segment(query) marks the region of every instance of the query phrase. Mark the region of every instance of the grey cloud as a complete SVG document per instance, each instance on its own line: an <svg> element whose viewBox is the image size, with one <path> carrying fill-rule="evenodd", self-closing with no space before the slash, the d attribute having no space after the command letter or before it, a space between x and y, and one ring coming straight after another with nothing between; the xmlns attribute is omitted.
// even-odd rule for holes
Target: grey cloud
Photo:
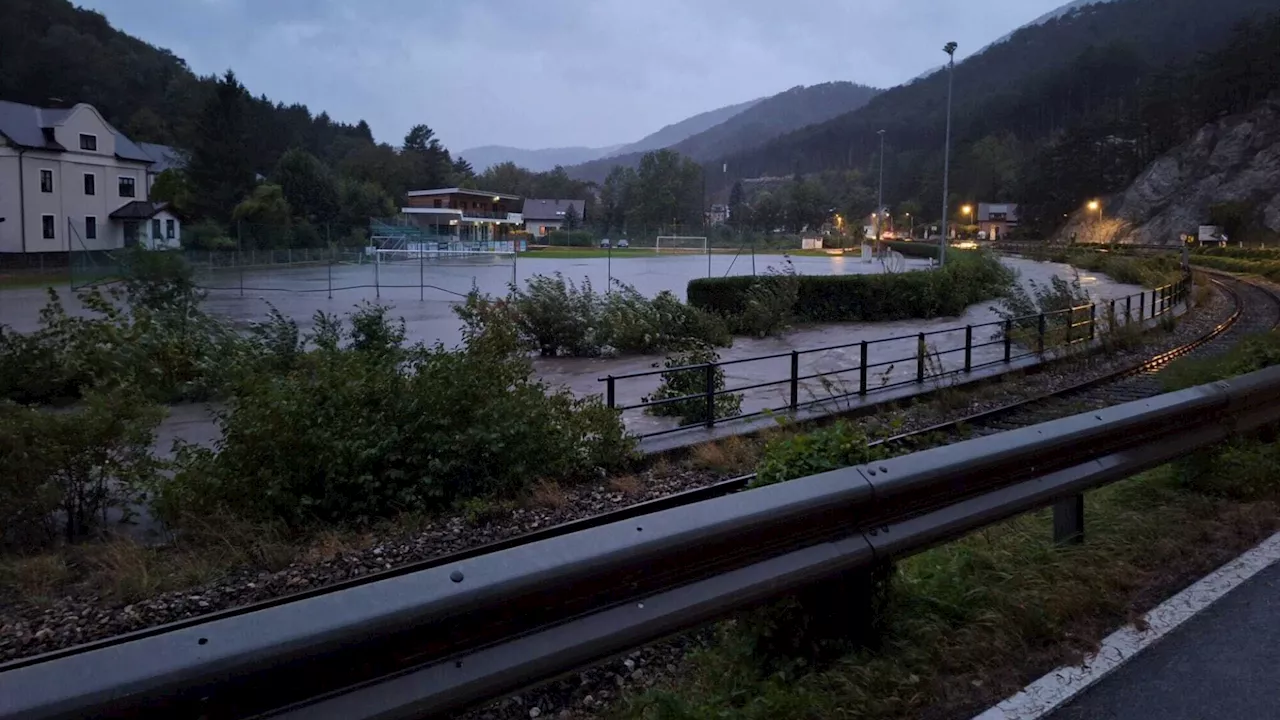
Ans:
<svg viewBox="0 0 1280 720"><path fill-rule="evenodd" d="M468 0L465 4L403 0L81 0L123 30L184 57L196 72L209 75L232 67L252 92L285 102L300 102L342 121L368 120L379 140L397 142L411 125L425 121L454 150L488 143L537 147L622 144L698 112L781 91L796 85L844 79L888 88L942 63L941 45L950 39L961 43L961 55L975 50L1066 0L861 0L535 0Z"/></svg>

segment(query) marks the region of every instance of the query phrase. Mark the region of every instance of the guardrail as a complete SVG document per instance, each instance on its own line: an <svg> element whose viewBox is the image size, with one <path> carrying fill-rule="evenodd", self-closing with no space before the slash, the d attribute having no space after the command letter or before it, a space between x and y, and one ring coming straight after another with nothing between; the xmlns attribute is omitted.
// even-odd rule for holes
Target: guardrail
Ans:
<svg viewBox="0 0 1280 720"><path fill-rule="evenodd" d="M1245 376L999 434L660 511L409 573L352 581L342 587L195 619L0 666L0 717L33 720L81 717L164 717L389 718L432 717L492 698L844 573L909 555L1021 513L1054 505L1054 534L1060 542L1083 542L1083 492L1147 470L1223 440L1280 421L1280 366Z"/></svg>
<svg viewBox="0 0 1280 720"><path fill-rule="evenodd" d="M812 406L971 373L976 370L997 365L1010 366L1016 361L1095 340L1102 334L1169 313L1188 296L1191 282L1188 276L1175 283L1115 300L984 324L730 360L668 368L599 378L604 385L607 406L623 411L674 406L680 409L676 414L698 417L700 421L637 435L642 438L661 436L690 429L765 416L796 412ZM702 387L701 392L628 404L618 402L618 383L655 377L678 387ZM717 398L785 386L787 404L733 415L717 414ZM727 388L716 388L722 370L757 363L775 363L789 358L790 371L787 377ZM858 363L822 372L802 372L802 359L812 355L858 349ZM816 380L829 386L818 399L802 400L802 383ZM904 355L890 349L877 356L876 351L914 340L914 352ZM915 369L903 379L893 380L891 370L902 367ZM694 382L681 382L680 375L696 374ZM974 357L991 354L989 348L1000 348L993 358Z"/></svg>

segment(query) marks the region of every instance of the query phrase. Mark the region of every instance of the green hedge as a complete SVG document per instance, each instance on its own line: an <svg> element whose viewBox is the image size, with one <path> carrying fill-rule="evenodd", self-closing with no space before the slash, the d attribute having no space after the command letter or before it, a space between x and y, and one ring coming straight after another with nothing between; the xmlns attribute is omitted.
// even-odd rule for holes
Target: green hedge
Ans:
<svg viewBox="0 0 1280 720"><path fill-rule="evenodd" d="M801 322L881 321L958 315L969 305L999 296L1012 283L1013 275L992 256L974 251L952 251L945 268L892 274L824 276L799 276L799 295L793 314ZM739 317L746 308L747 292L758 279L753 277L695 279L689 283L687 293L690 305L731 318Z"/></svg>

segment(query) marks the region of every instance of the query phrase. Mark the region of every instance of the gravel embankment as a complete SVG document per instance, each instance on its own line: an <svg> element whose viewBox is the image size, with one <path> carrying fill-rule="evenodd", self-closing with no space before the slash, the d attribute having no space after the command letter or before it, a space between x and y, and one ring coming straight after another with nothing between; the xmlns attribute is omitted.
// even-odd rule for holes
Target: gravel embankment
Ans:
<svg viewBox="0 0 1280 720"><path fill-rule="evenodd" d="M587 485L563 488L560 495L512 509L507 515L475 524L462 513L441 517L413 529L370 539L358 549L331 553L314 562L299 562L275 572L248 567L228 574L215 583L186 591L168 592L126 605L74 585L65 589L65 595L50 602L37 603L14 597L0 598L0 663L169 622L323 586L450 553L722 480L723 474L661 464L632 478L610 479ZM1068 361L1040 372L987 387L945 407L923 403L890 411L903 419L902 433L1051 391L1128 366L1202 335L1232 312L1229 301L1217 293L1210 302L1181 320L1173 333L1150 332L1144 346L1113 355ZM609 705L624 689L650 686L674 674L685 651L697 639L686 636L592 668L578 675L467 714L469 718L575 717Z"/></svg>

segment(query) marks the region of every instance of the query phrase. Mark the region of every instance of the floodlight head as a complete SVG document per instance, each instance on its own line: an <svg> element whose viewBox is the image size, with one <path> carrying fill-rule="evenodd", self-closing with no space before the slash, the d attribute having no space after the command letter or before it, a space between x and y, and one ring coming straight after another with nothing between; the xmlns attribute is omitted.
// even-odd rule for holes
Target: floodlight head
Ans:
<svg viewBox="0 0 1280 720"><path fill-rule="evenodd" d="M953 58L955 53L958 48L958 44L953 41L947 43L943 48L946 53Z"/></svg>

